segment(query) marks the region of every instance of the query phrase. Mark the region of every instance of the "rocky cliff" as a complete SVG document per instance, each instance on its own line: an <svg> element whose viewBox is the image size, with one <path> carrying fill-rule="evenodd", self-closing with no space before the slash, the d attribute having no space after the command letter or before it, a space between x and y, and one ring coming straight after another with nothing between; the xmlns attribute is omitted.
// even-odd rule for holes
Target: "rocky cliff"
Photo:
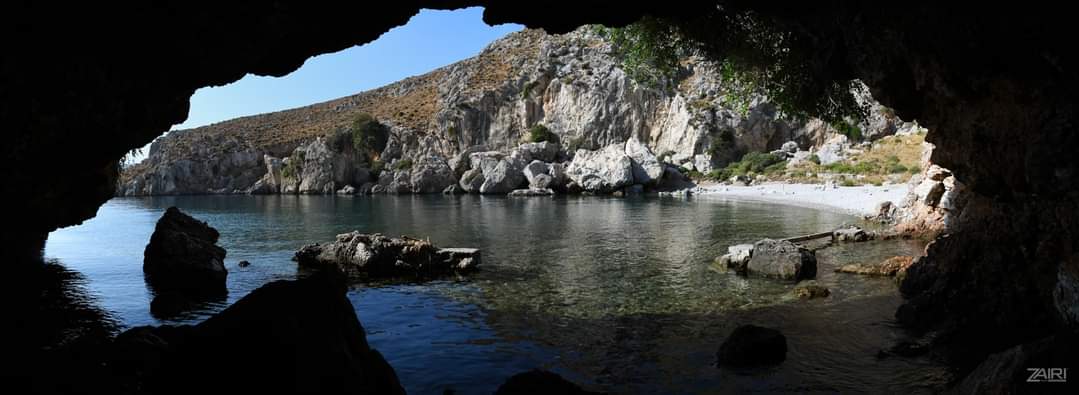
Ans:
<svg viewBox="0 0 1079 395"><path fill-rule="evenodd" d="M680 77L657 86L640 84L628 76L611 46L593 27L586 26L564 35L550 35L538 30L523 30L497 40L475 57L371 91L305 107L231 120L203 127L169 133L152 144L147 160L125 171L118 195L143 195L226 193L332 193L348 186L347 192L440 193L482 162L468 157L481 152L509 153L530 139L530 130L540 125L553 134L550 158L522 158L504 164L511 177L488 190L461 184L463 191L505 193L528 185L522 171L534 159L550 164L569 161L581 148L587 152L633 140L643 143L643 151L673 165L705 173L748 152L776 150L791 140L801 149L821 151L826 157L837 156L836 130L820 120L797 121L783 116L765 97L755 97L744 111L735 110L713 62L692 58L684 59ZM333 140L360 114L371 114L389 129L388 143L370 159ZM870 139L895 132L899 119L875 102L870 117L860 125ZM384 164L389 172L370 171L376 161ZM657 166L657 179L665 169Z"/></svg>

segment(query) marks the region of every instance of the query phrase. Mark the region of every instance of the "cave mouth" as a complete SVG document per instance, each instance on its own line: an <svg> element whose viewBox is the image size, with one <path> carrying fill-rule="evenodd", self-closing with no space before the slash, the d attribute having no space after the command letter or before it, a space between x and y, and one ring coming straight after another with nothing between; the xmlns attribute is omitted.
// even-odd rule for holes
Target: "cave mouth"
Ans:
<svg viewBox="0 0 1079 395"><path fill-rule="evenodd" d="M1006 10L992 6L971 11L953 5L873 6L834 3L815 9L778 9L770 4L752 5L730 2L731 9L752 9L793 30L819 39L820 57L867 82L875 96L902 114L920 119L934 131L929 139L939 147L932 160L953 170L974 194L953 234L934 242L902 288L909 299L898 315L900 322L931 333L948 329L943 340L958 343L967 356L964 371L972 370L990 354L998 353L997 362L1029 357L1013 347L1074 330L1076 323L1076 184L1077 164L1072 154L1079 145L1074 128L1075 57L1068 50L1066 22L1056 10ZM12 46L19 56L5 58L5 120L13 132L13 143L4 147L7 195L19 200L11 221L23 228L4 230L5 255L19 261L39 259L47 232L91 218L114 191L117 159L185 117L189 97L197 88L234 81L246 73L284 75L313 55L372 40L393 25L400 24L420 8L414 4L390 5L363 25L350 23L363 5L342 5L335 11L296 4L284 9L224 5L207 14L184 7L127 9L116 6L77 6L56 12L29 5L9 15L25 15L21 22L6 25L15 32L40 32L36 39ZM622 6L612 10L569 3L537 12L512 6L486 5L492 21L513 20L562 32L587 22L625 24L643 14L684 16L690 13L708 14L713 8ZM133 29L144 32L143 38L158 43L137 53L125 38ZM184 33L192 30L220 40L211 44ZM72 53L84 60L76 71L64 59ZM189 53L191 60L167 62L175 53ZM1020 36L1003 26L1019 26L1031 33ZM209 57L222 60L209 66L198 60ZM928 23L945 31L922 29Z"/></svg>

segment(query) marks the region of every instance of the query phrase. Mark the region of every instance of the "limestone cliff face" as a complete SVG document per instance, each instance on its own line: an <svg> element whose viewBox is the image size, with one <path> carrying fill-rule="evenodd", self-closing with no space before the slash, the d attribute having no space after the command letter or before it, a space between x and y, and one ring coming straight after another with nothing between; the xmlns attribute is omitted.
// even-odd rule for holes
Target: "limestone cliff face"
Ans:
<svg viewBox="0 0 1079 395"><path fill-rule="evenodd" d="M820 120L801 122L785 119L764 97L754 98L745 113L733 109L714 64L698 59L684 59L683 77L668 86L645 86L633 80L623 70L609 43L587 26L563 35L550 35L534 29L511 34L491 44L478 56L371 91L297 109L236 119L205 127L169 133L154 144L146 161L126 171L118 195L140 195L220 193L331 193L348 185L358 187L368 181L387 185L392 182L366 178L370 164L361 158L316 143L316 138L343 130L361 112L374 115L391 129L389 142L378 157L388 165L400 160L426 164L402 176L401 186L388 189L399 192L434 192L445 180L425 180L426 175L444 178L438 169L474 146L506 153L525 142L530 128L542 124L556 135L567 157L578 149L595 150L634 138L668 162L704 172L738 158L743 152L777 150L784 142L794 141L805 150L822 145L836 131ZM862 125L870 138L893 133L899 120L877 104L872 117ZM272 158L282 158L298 171L284 179L268 171ZM454 169L458 177L467 169Z"/></svg>

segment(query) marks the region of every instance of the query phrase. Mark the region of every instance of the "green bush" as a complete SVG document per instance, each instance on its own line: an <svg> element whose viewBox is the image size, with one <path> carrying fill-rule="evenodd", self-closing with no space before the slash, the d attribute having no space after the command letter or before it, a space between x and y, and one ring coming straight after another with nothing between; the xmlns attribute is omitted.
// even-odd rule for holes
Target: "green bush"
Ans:
<svg viewBox="0 0 1079 395"><path fill-rule="evenodd" d="M811 162L815 164L820 165L821 161L818 155L816 154L812 154L806 159Z"/></svg>
<svg viewBox="0 0 1079 395"><path fill-rule="evenodd" d="M357 116L353 121L349 129L352 139L353 148L358 152L367 153L372 157L376 156L384 150L389 138L389 128L381 123L374 117L365 113Z"/></svg>
<svg viewBox="0 0 1079 395"><path fill-rule="evenodd" d="M785 164L785 160L783 157L769 153L755 152L751 152L744 155L740 161L729 164L726 169L731 170L732 175L744 175L750 173L765 173L769 170L775 171L774 165L781 164Z"/></svg>
<svg viewBox="0 0 1079 395"><path fill-rule="evenodd" d="M412 169L413 164L412 160L408 159L402 159L393 163L393 170L403 170Z"/></svg>
<svg viewBox="0 0 1079 395"><path fill-rule="evenodd" d="M558 142L558 136L549 130L548 128L541 124L534 124L529 131L529 141L535 143L547 141L554 142Z"/></svg>
<svg viewBox="0 0 1079 395"><path fill-rule="evenodd" d="M376 179L380 176L383 171L385 167L385 163L380 160L372 160L370 170L371 177Z"/></svg>
<svg viewBox="0 0 1079 395"><path fill-rule="evenodd" d="M900 173L905 173L909 171L909 169L905 166L901 164L897 163L890 165L889 170L888 168L889 173L893 174Z"/></svg>
<svg viewBox="0 0 1079 395"><path fill-rule="evenodd" d="M288 162L282 169L282 176L289 178L293 177L297 175L301 172L303 164L305 160L305 151L297 151L290 157Z"/></svg>
<svg viewBox="0 0 1079 395"><path fill-rule="evenodd" d="M527 98L531 96L532 91L538 83L537 81L531 81L526 83L523 87L521 91L521 98L523 99Z"/></svg>
<svg viewBox="0 0 1079 395"><path fill-rule="evenodd" d="M708 178L718 181L724 181L730 179L732 176L731 171L726 168L719 169L713 170L708 173Z"/></svg>
<svg viewBox="0 0 1079 395"><path fill-rule="evenodd" d="M854 141L859 141L863 138L863 133L860 127L849 122L844 120L845 121L836 122L832 125L839 133L845 135L850 139Z"/></svg>
<svg viewBox="0 0 1079 395"><path fill-rule="evenodd" d="M707 151L711 156L715 157L734 147L734 135L732 131L728 129L724 129L718 133L717 138L713 139L710 144Z"/></svg>
<svg viewBox="0 0 1079 395"><path fill-rule="evenodd" d="M844 178L841 182L839 186L850 187L857 186L857 185L854 180Z"/></svg>

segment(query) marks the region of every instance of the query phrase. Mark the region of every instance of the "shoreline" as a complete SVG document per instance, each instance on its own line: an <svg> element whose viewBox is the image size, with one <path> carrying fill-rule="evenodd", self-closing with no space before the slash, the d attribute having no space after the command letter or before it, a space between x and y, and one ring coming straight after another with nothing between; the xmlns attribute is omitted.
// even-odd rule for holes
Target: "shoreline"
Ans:
<svg viewBox="0 0 1079 395"><path fill-rule="evenodd" d="M773 203L841 213L861 217L868 214L875 215L877 206L880 202L889 201L898 206L907 195L909 187L905 184L896 184L880 186L867 185L826 189L825 184L791 184L780 182L771 182L751 186L729 185L711 182L707 182L688 189L695 197L706 198L716 198ZM195 194L117 196L111 199L135 199L203 196L354 196L358 195L324 194L263 194L255 195L243 193L203 193ZM392 194L389 196L439 195L440 194ZM483 195L495 198L502 195Z"/></svg>
<svg viewBox="0 0 1079 395"><path fill-rule="evenodd" d="M889 201L898 206L908 193L907 184L897 184L881 186L865 185L861 186L826 188L824 184L790 184L777 182L750 186L727 185L716 183L699 184L693 191L697 196L704 198L725 198L783 204L860 216L876 214L877 205L884 201Z"/></svg>

